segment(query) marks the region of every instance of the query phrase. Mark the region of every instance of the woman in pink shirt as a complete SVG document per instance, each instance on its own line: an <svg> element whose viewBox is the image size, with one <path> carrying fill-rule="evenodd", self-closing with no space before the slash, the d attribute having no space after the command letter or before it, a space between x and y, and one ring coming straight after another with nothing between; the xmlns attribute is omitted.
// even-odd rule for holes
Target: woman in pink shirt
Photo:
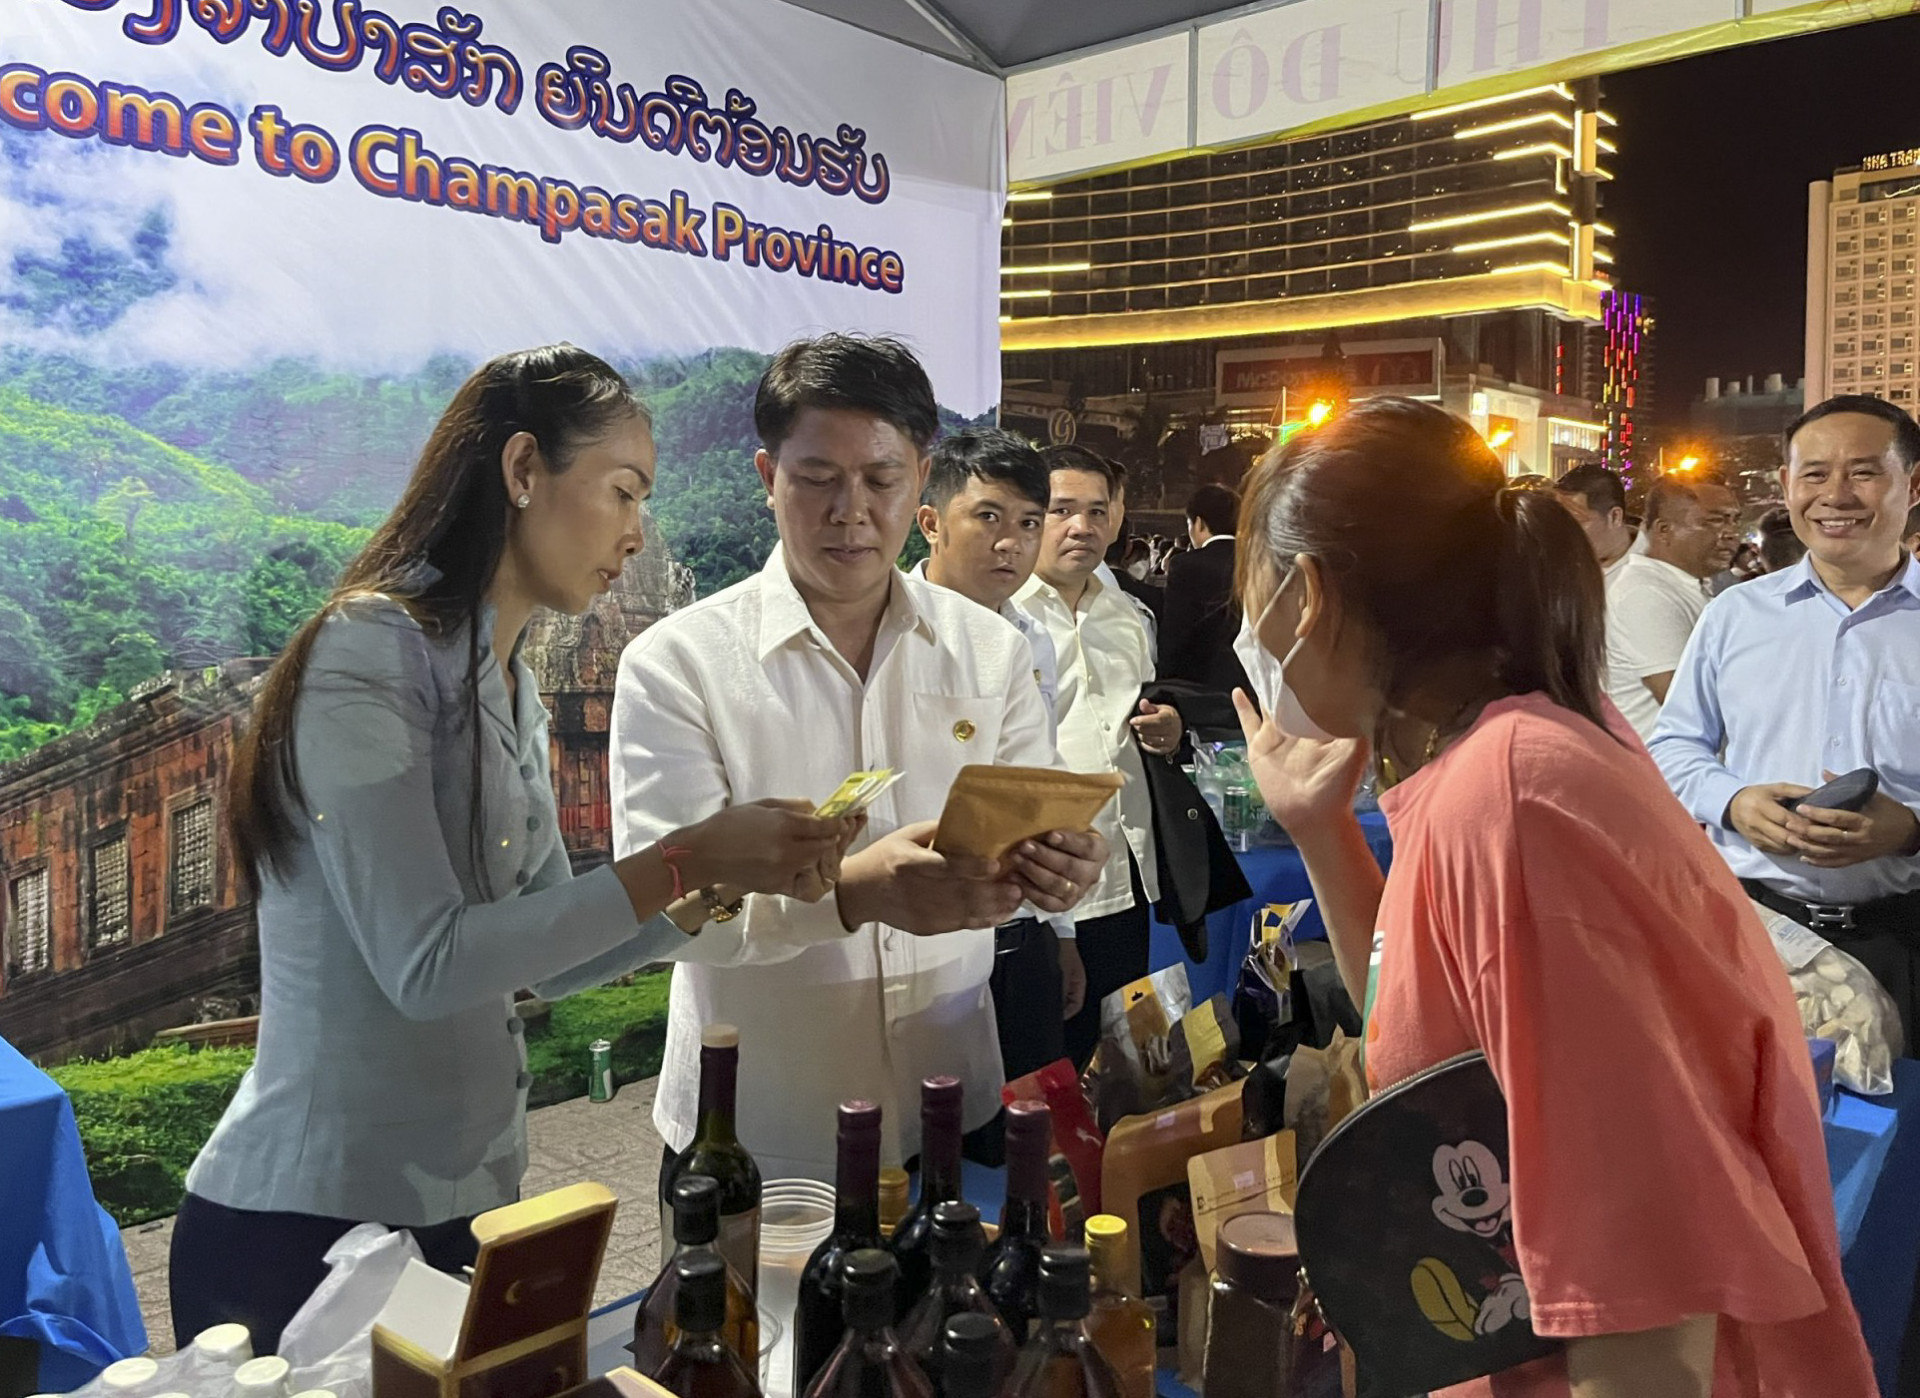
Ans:
<svg viewBox="0 0 1920 1398"><path fill-rule="evenodd" d="M1536 1332L1568 1342L1560 1354L1451 1393L1599 1398L1872 1398L1872 1367L1844 1284L1809 1055L1783 972L1742 891L1601 691L1603 580L1579 527L1549 493L1509 489L1500 463L1468 424L1428 404L1374 398L1269 454L1248 479L1240 525L1241 656L1267 716L1236 694L1265 801L1302 850L1347 987L1361 1000L1379 947L1367 1042L1368 1078L1381 1088L1464 1051L1483 1050L1508 1102L1514 1242ZM1351 809L1367 761L1377 762L1396 853L1383 880Z"/></svg>

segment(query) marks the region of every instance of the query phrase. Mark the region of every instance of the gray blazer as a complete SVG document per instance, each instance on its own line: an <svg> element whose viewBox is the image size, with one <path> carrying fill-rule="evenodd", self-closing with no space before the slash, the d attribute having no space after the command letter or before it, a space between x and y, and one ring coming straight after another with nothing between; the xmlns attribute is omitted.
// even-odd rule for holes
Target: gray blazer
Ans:
<svg viewBox="0 0 1920 1398"><path fill-rule="evenodd" d="M515 656L516 700L511 703L497 662L486 649L480 681L482 869L476 869L470 838L472 740L464 694L467 641L431 639L398 604L380 597L352 604L323 624L296 704L295 745L307 807L286 879L265 879L258 907L263 1005L257 1059L186 1180L189 1192L230 1207L421 1227L511 1203L526 1166L526 1051L511 995L524 986L557 997L685 951L691 941L663 916L639 924L611 867L574 880L562 843L549 778L547 719L531 671Z"/></svg>

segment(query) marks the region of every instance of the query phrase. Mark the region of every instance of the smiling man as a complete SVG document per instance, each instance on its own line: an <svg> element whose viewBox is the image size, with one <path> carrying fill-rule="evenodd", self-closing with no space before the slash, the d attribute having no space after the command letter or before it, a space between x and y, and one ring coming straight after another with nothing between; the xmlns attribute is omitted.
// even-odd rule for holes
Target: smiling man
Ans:
<svg viewBox="0 0 1920 1398"><path fill-rule="evenodd" d="M1900 546L1907 514L1920 497L1920 427L1899 408L1876 398L1848 395L1819 404L1788 428L1782 483L1794 530L1809 552L1798 564L1733 588L1708 605L1671 685L1650 750L1683 803L1705 826L1752 897L1806 925L1860 959L1894 998L1910 1036L1920 1029L1920 679L1920 564ZM1879 773L1880 791L1859 814L1785 805L1834 775L1864 767Z"/></svg>
<svg viewBox="0 0 1920 1398"><path fill-rule="evenodd" d="M927 848L953 778L969 763L1057 766L1049 716L1033 677L1032 649L1013 627L963 596L901 574L894 565L919 506L938 409L924 370L897 341L832 334L790 346L776 357L756 391L757 468L779 527L780 544L759 574L663 619L630 643L621 660L611 728L611 794L616 852L638 849L688 822L684 813L796 790L824 800L851 770L888 767L905 775L871 807L867 843L845 856L837 889L818 904L754 895L736 909L708 904L715 919L742 918L740 964L675 968L655 1122L669 1147L684 1147L696 1128L701 1031L712 1022L739 1026L743 1067L737 1109L739 1134L767 1174L831 1179L836 1104L856 1097L882 1104L890 1160L917 1152L919 1082L946 1073L965 1083L965 1127L982 1127L998 1112L1001 1066L988 993L994 933L1025 901L1049 914L1069 910L1106 864L1106 843L1094 832L1057 832L1021 846L997 866L943 858Z"/></svg>

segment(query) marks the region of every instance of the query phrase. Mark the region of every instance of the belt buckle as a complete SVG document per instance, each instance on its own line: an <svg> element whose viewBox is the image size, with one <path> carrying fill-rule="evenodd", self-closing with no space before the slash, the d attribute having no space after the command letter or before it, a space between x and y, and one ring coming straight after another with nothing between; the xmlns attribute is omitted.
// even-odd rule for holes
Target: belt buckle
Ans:
<svg viewBox="0 0 1920 1398"><path fill-rule="evenodd" d="M1845 905L1807 904L1811 930L1818 932L1850 932L1856 930L1855 908Z"/></svg>

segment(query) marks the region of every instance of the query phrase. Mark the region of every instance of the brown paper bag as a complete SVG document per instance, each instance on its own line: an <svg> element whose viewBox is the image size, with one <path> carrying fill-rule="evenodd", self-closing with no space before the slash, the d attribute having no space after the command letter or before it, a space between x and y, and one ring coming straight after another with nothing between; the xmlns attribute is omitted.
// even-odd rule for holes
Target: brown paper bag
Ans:
<svg viewBox="0 0 1920 1398"><path fill-rule="evenodd" d="M981 765L963 767L950 789L932 847L936 852L998 860L1020 842L1057 830L1084 831L1125 783L1121 773L1080 774L1055 769Z"/></svg>
<svg viewBox="0 0 1920 1398"><path fill-rule="evenodd" d="M1216 1269L1217 1234L1227 1220L1247 1212L1292 1213L1297 1175L1294 1133L1283 1131L1272 1136L1197 1155L1188 1162L1188 1176L1192 1194L1194 1224L1202 1260L1209 1272Z"/></svg>

